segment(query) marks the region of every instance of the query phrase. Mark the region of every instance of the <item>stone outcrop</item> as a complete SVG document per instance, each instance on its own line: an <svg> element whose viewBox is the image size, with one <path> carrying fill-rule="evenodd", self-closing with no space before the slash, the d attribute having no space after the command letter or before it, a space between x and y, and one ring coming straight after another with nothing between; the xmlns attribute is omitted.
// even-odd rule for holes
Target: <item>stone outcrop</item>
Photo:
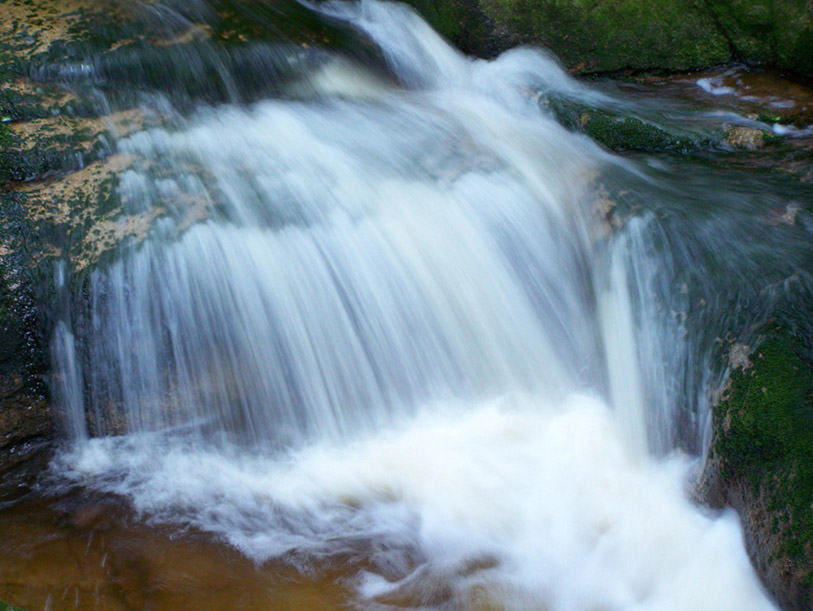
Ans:
<svg viewBox="0 0 813 611"><path fill-rule="evenodd" d="M137 3L108 0L6 0L0 3L0 475L7 486L0 491L0 499L20 493L29 473L40 465L30 459L51 443L56 433L48 387L50 342L56 324L80 306L83 284L93 270L116 259L121 252L142 242L160 219L172 214L180 231L211 214L210 202L180 190L168 195L155 192L149 210L131 203L134 186L123 179L131 169L161 178L166 185L176 179L161 168L119 151L115 141L135 131L164 127L160 104L143 109L144 95L156 94L170 100L174 108L186 111L200 103L247 102L279 93L281 88L299 77L303 63L326 61L324 46L369 65L384 64L373 45L345 24L321 18L294 0L244 2L236 1ZM58 268L65 286L58 290L55 281Z"/></svg>
<svg viewBox="0 0 813 611"><path fill-rule="evenodd" d="M800 610L813 608L813 345L811 341L811 297L808 293L793 312L786 308L762 329L755 348L734 345L730 354L732 374L714 411L714 432L708 459L699 483L700 498L714 507L730 506L736 509L742 521L748 552L767 587L785 609Z"/></svg>
<svg viewBox="0 0 813 611"><path fill-rule="evenodd" d="M551 49L573 72L590 73L624 70L665 70L676 71L706 67L736 59L751 63L770 64L805 75L813 75L813 8L808 0L793 0L781 3L763 0L623 0L616 2L573 0L456 0L440 3L423 0L407 0L440 32L466 52L487 56L513 45L525 43L541 45Z"/></svg>

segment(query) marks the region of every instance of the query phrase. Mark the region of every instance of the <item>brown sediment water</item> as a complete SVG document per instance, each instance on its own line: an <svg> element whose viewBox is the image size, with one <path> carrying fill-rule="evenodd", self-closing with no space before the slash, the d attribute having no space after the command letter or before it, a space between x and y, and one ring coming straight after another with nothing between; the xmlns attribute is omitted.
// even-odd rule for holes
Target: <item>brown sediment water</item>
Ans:
<svg viewBox="0 0 813 611"><path fill-rule="evenodd" d="M682 99L696 106L704 106L714 110L729 110L745 114L752 114L755 118L764 113L779 117L783 121L805 126L813 121L813 84L801 77L770 69L752 68L742 65L730 65L688 74L648 75L637 78L633 83L619 83L622 89L633 88L637 96L645 96L649 93L655 96ZM698 82L702 80L707 85L705 90Z"/></svg>
<svg viewBox="0 0 813 611"><path fill-rule="evenodd" d="M349 607L351 599L349 581L359 568L340 561L309 567L302 572L280 560L257 565L233 548L200 533L148 525L117 498L74 492L60 497L30 498L0 511L0 600L28 609L98 609L102 610L167 609L323 610Z"/></svg>

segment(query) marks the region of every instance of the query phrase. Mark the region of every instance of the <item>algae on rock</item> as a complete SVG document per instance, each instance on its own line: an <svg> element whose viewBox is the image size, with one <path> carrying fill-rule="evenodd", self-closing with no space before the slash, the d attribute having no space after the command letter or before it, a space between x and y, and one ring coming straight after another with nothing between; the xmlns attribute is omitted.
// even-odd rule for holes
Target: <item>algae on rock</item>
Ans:
<svg viewBox="0 0 813 611"><path fill-rule="evenodd" d="M758 64L769 64L805 75L813 75L813 10L808 0L790 0L783 2L760 0L623 0L616 2L589 2L585 0L481 0L470 2L433 3L426 0L407 0L442 34L467 53L490 56L513 45L524 43L545 46L555 53L570 70L582 73L649 70L676 71L713 66L735 59Z"/></svg>
<svg viewBox="0 0 813 611"><path fill-rule="evenodd" d="M813 342L813 296L808 292L798 300L798 306L781 308L774 318L761 329L757 346L748 357L732 362L733 371L714 413L714 433L709 455L700 484L700 497L715 506L732 506L738 511L743 523L748 551L767 585L783 607L791 609L813 609Z"/></svg>

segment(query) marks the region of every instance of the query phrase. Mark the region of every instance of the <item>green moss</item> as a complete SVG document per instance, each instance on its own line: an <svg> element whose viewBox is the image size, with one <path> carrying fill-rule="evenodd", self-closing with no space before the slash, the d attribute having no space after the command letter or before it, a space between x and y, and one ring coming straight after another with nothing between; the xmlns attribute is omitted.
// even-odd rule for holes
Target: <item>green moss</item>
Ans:
<svg viewBox="0 0 813 611"><path fill-rule="evenodd" d="M808 26L794 41L786 46L780 46L778 50L777 62L779 66L809 76L813 76L813 30Z"/></svg>
<svg viewBox="0 0 813 611"><path fill-rule="evenodd" d="M772 2L772 6L775 23L773 42L774 46L775 62L779 67L813 77L813 11L808 0L785 0L781 2Z"/></svg>
<svg viewBox="0 0 813 611"><path fill-rule="evenodd" d="M443 35L466 52L486 57L517 43L537 44L551 49L570 68L579 72L600 72L625 70L683 70L710 66L728 61L732 56L750 63L770 63L795 72L813 76L813 17L808 0L784 0L778 3L767 0L620 0L613 2L596 2L592 0L495 0L431 2L427 0L407 0Z"/></svg>
<svg viewBox="0 0 813 611"><path fill-rule="evenodd" d="M2 155L2 150L10 147L13 143L13 137L10 129L4 123L0 122L0 155Z"/></svg>
<svg viewBox="0 0 813 611"><path fill-rule="evenodd" d="M24 608L11 605L0 600L0 611L26 611Z"/></svg>
<svg viewBox="0 0 813 611"><path fill-rule="evenodd" d="M479 3L468 0L448 0L441 2L430 0L407 0L437 32L463 51L468 54L484 57L490 57L511 45L504 32L496 31L490 24Z"/></svg>
<svg viewBox="0 0 813 611"><path fill-rule="evenodd" d="M634 117L625 117L561 99L549 100L549 106L557 120L569 129L583 132L601 144L615 151L653 151L672 150L685 151L695 149L705 144L691 134L673 132L656 125Z"/></svg>
<svg viewBox="0 0 813 611"><path fill-rule="evenodd" d="M763 131L763 140L766 145L776 145L781 144L785 142L785 137L781 135L766 131Z"/></svg>
<svg viewBox="0 0 813 611"><path fill-rule="evenodd" d="M729 41L734 52L739 58L754 62L767 62L771 60L773 55L772 44L774 24L773 12L770 3L764 0L707 0L706 3L717 22L721 30Z"/></svg>
<svg viewBox="0 0 813 611"><path fill-rule="evenodd" d="M625 69L657 69L680 70L711 65L727 61L730 56L730 47L718 30L712 17L701 3L690 0L621 0L617 2L595 2L591 0L480 0L483 11L501 26L516 32L525 41L543 45L551 49L567 64L583 72L610 71Z"/></svg>
<svg viewBox="0 0 813 611"><path fill-rule="evenodd" d="M773 113L767 112L762 112L757 116L757 120L764 123L771 124L777 124L782 123L783 119L782 117Z"/></svg>
<svg viewBox="0 0 813 611"><path fill-rule="evenodd" d="M721 31L727 37L736 56L750 63L774 63L780 67L804 74L813 75L813 17L808 0L784 0L780 3L767 0L707 0L707 4Z"/></svg>
<svg viewBox="0 0 813 611"><path fill-rule="evenodd" d="M741 476L751 485L755 495L767 498L767 508L775 520L774 525L783 533L781 550L793 563L806 563L813 541L813 515L810 510L813 499L813 361L811 357L810 311L797 318L789 317L772 323L763 330L764 339L750 357L753 366L733 371L730 380L730 393L715 410L715 421L720 432L713 450L721 459L724 475L728 477Z"/></svg>
<svg viewBox="0 0 813 611"><path fill-rule="evenodd" d="M631 117L621 118L610 116L604 113L595 113L588 116L584 126L584 132L595 140L614 150L620 151L629 150L648 150L687 149L692 146L689 140L676 137L656 126Z"/></svg>

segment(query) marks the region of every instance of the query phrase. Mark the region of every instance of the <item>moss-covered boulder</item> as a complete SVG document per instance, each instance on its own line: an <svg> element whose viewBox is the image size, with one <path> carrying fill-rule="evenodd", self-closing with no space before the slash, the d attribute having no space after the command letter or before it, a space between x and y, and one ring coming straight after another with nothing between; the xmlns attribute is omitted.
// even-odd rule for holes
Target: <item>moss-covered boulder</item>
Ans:
<svg viewBox="0 0 813 611"><path fill-rule="evenodd" d="M737 510L743 523L748 551L766 585L785 609L813 609L813 323L813 301L809 294L801 307L783 310L761 330L756 348L745 358L748 348L736 345L731 351L733 372L713 415L713 440L700 485L701 496L715 507L730 506Z"/></svg>
<svg viewBox="0 0 813 611"><path fill-rule="evenodd" d="M519 43L539 44L550 49L572 70L582 72L597 72L627 69L655 69L682 70L712 65L728 60L731 54L728 42L718 29L712 16L703 4L689 0L622 0L618 2L589 2L585 0L482 0L468 3L452 2L442 10L431 8L422 0L408 0L445 36L469 52L480 52ZM480 38L491 38L491 44L484 42Z"/></svg>
<svg viewBox="0 0 813 611"><path fill-rule="evenodd" d="M622 0L618 2L594 2L583 0L481 0L484 11L498 23L515 31L526 41L540 43L552 49L568 65L587 72L610 71L628 68L683 70L726 61L730 54L729 46L702 4L687 0Z"/></svg>
<svg viewBox="0 0 813 611"><path fill-rule="evenodd" d="M779 2L764 0L622 0L615 2L595 2L584 0L483 0L467 2L459 0L441 3L424 0L407 0L443 35L466 52L486 57L518 43L542 45L550 49L573 71L590 73L624 70L682 70L712 66L733 59L770 64L802 74L813 75L813 12L807 0L790 0Z"/></svg>
<svg viewBox="0 0 813 611"><path fill-rule="evenodd" d="M620 152L631 151L679 151L684 152L712 146L714 142L710 137L663 127L636 117L628 116L602 109L591 107L561 98L553 98L542 103L547 106L559 123L571 130L584 133L607 148Z"/></svg>
<svg viewBox="0 0 813 611"><path fill-rule="evenodd" d="M761 63L774 63L778 67L813 76L813 8L808 0L785 0L778 2L763 0L710 0L707 4L722 33L729 40L735 56L748 62Z"/></svg>

